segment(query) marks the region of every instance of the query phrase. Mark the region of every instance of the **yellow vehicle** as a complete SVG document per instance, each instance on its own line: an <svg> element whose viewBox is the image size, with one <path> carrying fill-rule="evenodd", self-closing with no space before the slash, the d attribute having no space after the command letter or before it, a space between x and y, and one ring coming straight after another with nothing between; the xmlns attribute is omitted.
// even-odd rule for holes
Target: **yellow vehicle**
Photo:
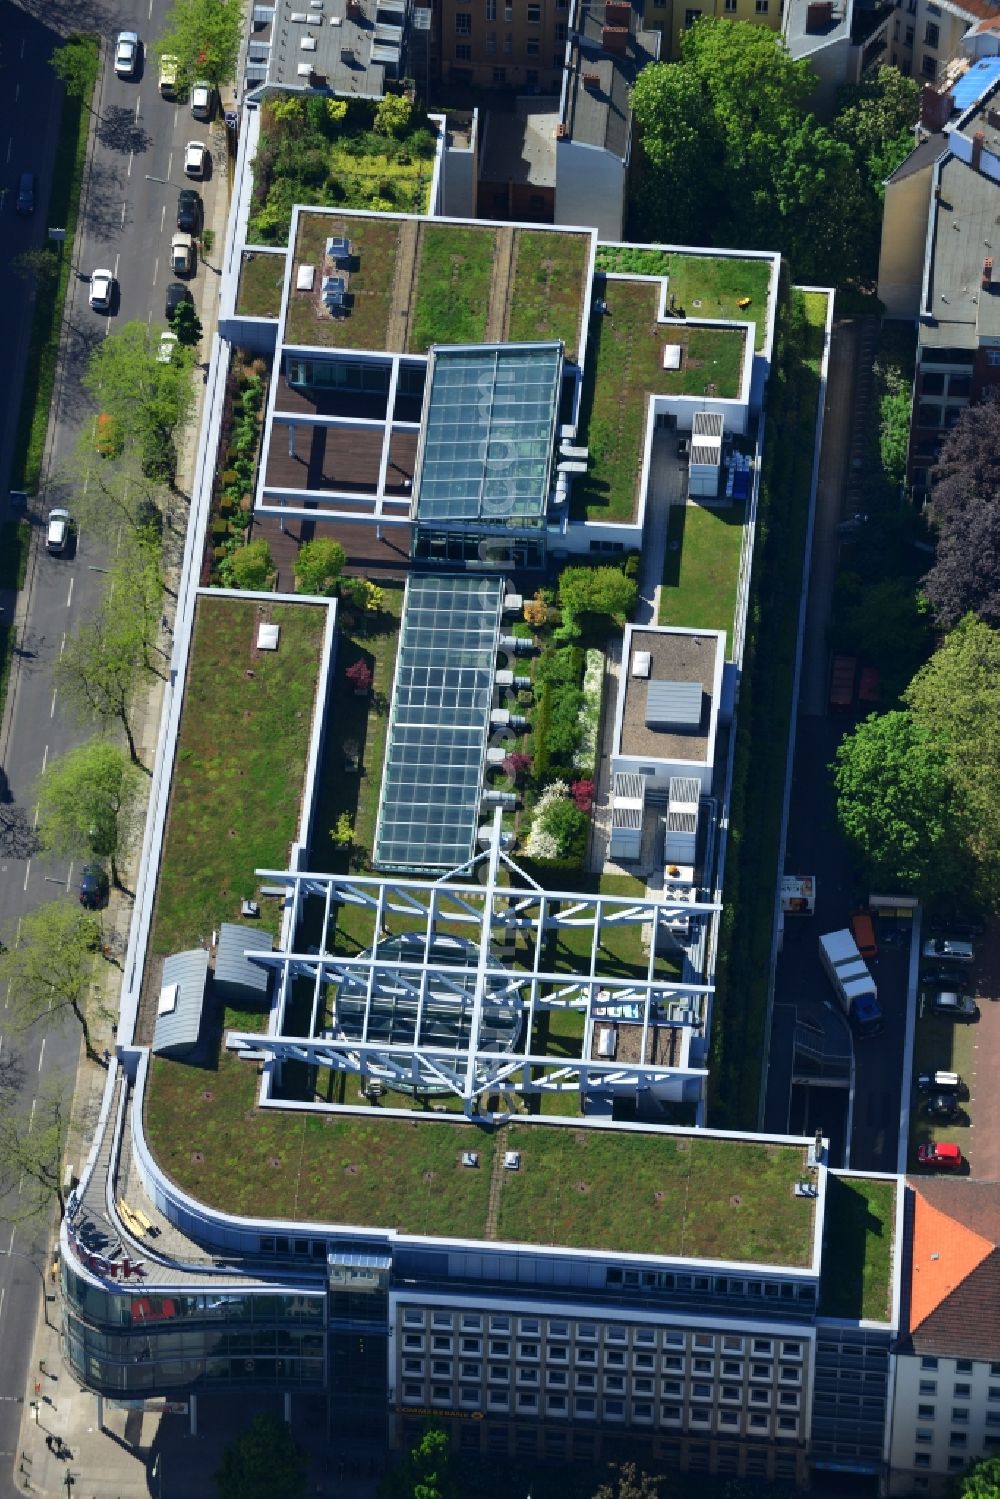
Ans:
<svg viewBox="0 0 1000 1499"><path fill-rule="evenodd" d="M176 56L169 54L165 54L160 58L159 73L159 89L162 97L170 99L176 97L178 70L178 60Z"/></svg>

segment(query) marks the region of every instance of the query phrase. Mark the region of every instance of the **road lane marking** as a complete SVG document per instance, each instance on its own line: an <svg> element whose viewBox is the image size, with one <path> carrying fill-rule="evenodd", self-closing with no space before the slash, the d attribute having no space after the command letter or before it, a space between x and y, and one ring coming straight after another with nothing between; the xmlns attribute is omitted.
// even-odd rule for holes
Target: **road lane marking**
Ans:
<svg viewBox="0 0 1000 1499"><path fill-rule="evenodd" d="M162 234L165 224L165 202L161 207L161 232Z"/></svg>
<svg viewBox="0 0 1000 1499"><path fill-rule="evenodd" d="M43 1036L41 1043L38 1067L38 1072L41 1073L43 1064L45 1042L46 1038ZM28 1132L30 1133L33 1122L35 1101L33 1100Z"/></svg>
<svg viewBox="0 0 1000 1499"><path fill-rule="evenodd" d="M13 140L12 135L9 139L6 157L6 161L9 165L11 159Z"/></svg>
<svg viewBox="0 0 1000 1499"><path fill-rule="evenodd" d="M114 271L113 273L115 278L117 280L119 271L120 254L116 253L115 261L114 266Z"/></svg>
<svg viewBox="0 0 1000 1499"><path fill-rule="evenodd" d="M53 691L50 710L50 720L54 718L55 707L57 695L57 688L54 688Z"/></svg>
<svg viewBox="0 0 1000 1499"><path fill-rule="evenodd" d="M39 807L37 803L34 810L33 823L33 829L37 829L38 820L39 814Z"/></svg>
<svg viewBox="0 0 1000 1499"><path fill-rule="evenodd" d="M47 756L49 751L49 747L46 743L43 753L42 770L42 774L44 774L47 763Z"/></svg>
<svg viewBox="0 0 1000 1499"><path fill-rule="evenodd" d="M61 659L63 655L65 648L66 641L67 637L65 632L63 632L60 646L60 650L59 654Z"/></svg>
<svg viewBox="0 0 1000 1499"><path fill-rule="evenodd" d="M153 286L156 286L158 271L158 256L154 260L154 267L152 281ZM150 313L148 321L152 318Z"/></svg>
<svg viewBox="0 0 1000 1499"><path fill-rule="evenodd" d="M12 1250L15 1234L16 1225L12 1227L8 1249L7 1253L10 1254Z"/></svg>
<svg viewBox="0 0 1000 1499"><path fill-rule="evenodd" d="M67 889L72 888L72 880L74 865L75 861L71 861L69 867L67 878Z"/></svg>
<svg viewBox="0 0 1000 1499"><path fill-rule="evenodd" d="M168 179L171 177L172 171L172 150L168 158L168 166L166 174L165 174Z"/></svg>
<svg viewBox="0 0 1000 1499"><path fill-rule="evenodd" d="M134 153L130 150L127 171L127 177L131 177L133 162Z"/></svg>
<svg viewBox="0 0 1000 1499"><path fill-rule="evenodd" d="M140 116L140 108L141 96L137 94L135 109L135 117L137 124Z"/></svg>
<svg viewBox="0 0 1000 1499"><path fill-rule="evenodd" d="M73 591L75 578L71 576L69 584L68 594L66 607L70 608L72 603Z"/></svg>
<svg viewBox="0 0 1000 1499"><path fill-rule="evenodd" d="M5 1294L5 1287L0 1287L0 1320L2 1320L3 1305Z"/></svg>
<svg viewBox="0 0 1000 1499"><path fill-rule="evenodd" d="M31 860L29 859L27 863L26 871L23 889L26 893L28 887L28 883L30 874Z"/></svg>
<svg viewBox="0 0 1000 1499"><path fill-rule="evenodd" d="M126 214L127 200L123 202L121 214L121 226L124 227ZM116 267L117 265L117 259L116 261Z"/></svg>

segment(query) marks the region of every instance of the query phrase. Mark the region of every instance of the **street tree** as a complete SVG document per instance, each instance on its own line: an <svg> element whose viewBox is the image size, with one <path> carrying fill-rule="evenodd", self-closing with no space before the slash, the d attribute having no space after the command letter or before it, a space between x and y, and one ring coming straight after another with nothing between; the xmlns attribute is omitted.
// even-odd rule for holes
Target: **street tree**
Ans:
<svg viewBox="0 0 1000 1499"><path fill-rule="evenodd" d="M22 917L18 941L0 955L0 984L9 985L10 1003L18 1030L27 1030L39 1022L61 1021L73 1015L81 1029L88 1059L102 1061L92 1044L88 1011L95 956L103 947L101 924L97 916L82 909L76 902L67 899L53 901Z"/></svg>
<svg viewBox="0 0 1000 1499"><path fill-rule="evenodd" d="M409 1451L404 1461L390 1468L379 1487L377 1499L461 1499L463 1488L458 1468L447 1433L440 1428L430 1427Z"/></svg>
<svg viewBox="0 0 1000 1499"><path fill-rule="evenodd" d="M94 618L81 626L76 633L68 638L62 656L55 662L54 673L57 688L84 722L95 716L105 727L120 727L125 736L130 758L134 764L141 765L135 739L134 720L134 700L142 669L142 632L140 622L129 616L106 597Z"/></svg>
<svg viewBox="0 0 1000 1499"><path fill-rule="evenodd" d="M37 799L43 844L59 854L89 856L109 862L112 882L121 889L120 866L132 848L138 831L142 785L140 773L120 748L104 739L93 739L59 757L49 761L37 787Z"/></svg>
<svg viewBox="0 0 1000 1499"><path fill-rule="evenodd" d="M206 81L218 89L235 79L242 34L241 26L242 10L239 0L174 0L164 19L160 36L152 45L153 54L161 58L166 54L177 58L178 84L187 90L197 81Z"/></svg>
<svg viewBox="0 0 1000 1499"><path fill-rule="evenodd" d="M837 112L831 127L835 136L851 149L871 191L881 200L884 194L884 183L913 147L915 126L919 115L919 86L915 80L904 76L895 66L882 65L865 75L859 83L844 87L839 91Z"/></svg>
<svg viewBox="0 0 1000 1499"><path fill-rule="evenodd" d="M169 362L161 363L157 357L159 338L144 322L130 321L113 335L99 341L90 355L81 383L124 435L127 443L140 453L171 444L175 433L184 427L194 409L194 390L190 375L193 364L192 351L180 348Z"/></svg>
<svg viewBox="0 0 1000 1499"><path fill-rule="evenodd" d="M183 301L176 306L170 320L171 329L177 336L182 347L195 348L203 336L203 327L193 302Z"/></svg>
<svg viewBox="0 0 1000 1499"><path fill-rule="evenodd" d="M59 275L60 261L59 252L49 246L41 246L27 249L18 254L12 261L12 268L19 277L40 287L49 285L56 281Z"/></svg>
<svg viewBox="0 0 1000 1499"><path fill-rule="evenodd" d="M269 545L265 539L258 538L231 552L220 564L220 574L225 586L248 591L260 591L266 588L274 572L273 560Z"/></svg>
<svg viewBox="0 0 1000 1499"><path fill-rule="evenodd" d="M110 569L109 583L104 609L116 622L116 626L123 634L134 629L144 670L151 675L165 677L155 660L161 624L164 587L159 564L159 546L141 534L133 535L119 553Z"/></svg>
<svg viewBox="0 0 1000 1499"><path fill-rule="evenodd" d="M640 1470L636 1462L628 1461L614 1468L609 1479L600 1485L593 1495L593 1499L663 1499L663 1479Z"/></svg>
<svg viewBox="0 0 1000 1499"><path fill-rule="evenodd" d="M306 1492L307 1464L305 1454L294 1440L288 1424L272 1413L256 1416L224 1452L220 1465L213 1477L220 1499L302 1499Z"/></svg>
<svg viewBox="0 0 1000 1499"><path fill-rule="evenodd" d="M55 1202L61 1219L65 1209L63 1162L71 1107L71 1092L64 1082L53 1080L41 1088L33 1112L13 1108L0 1111L0 1190L5 1198L4 1217L11 1225L47 1216Z"/></svg>
<svg viewBox="0 0 1000 1499"><path fill-rule="evenodd" d="M993 1456L980 1460L954 1479L950 1489L951 1499L1000 1499L1000 1457Z"/></svg>
<svg viewBox="0 0 1000 1499"><path fill-rule="evenodd" d="M88 99L100 72L100 59L97 37L77 33L70 36L65 43L55 49L50 59L50 65L63 83L67 94L84 100Z"/></svg>
<svg viewBox="0 0 1000 1499"><path fill-rule="evenodd" d="M90 431L81 434L76 450L61 469L60 480L74 489L74 514L80 526L109 542L116 542L121 530L157 548L162 532L166 492L162 484L144 473L140 455L134 448L127 448L116 456L109 456L95 463L93 438Z"/></svg>
<svg viewBox="0 0 1000 1499"><path fill-rule="evenodd" d="M938 623L948 629L970 611L991 625L1000 625L1000 398L994 396L966 409L948 435L933 475L930 516L937 535L937 559L923 583Z"/></svg>
<svg viewBox="0 0 1000 1499"><path fill-rule="evenodd" d="M961 803L952 782L946 753L941 743L906 711L895 711L880 715L871 715L840 743L832 769L837 793L837 814L842 831L853 846L873 887L910 891L932 905L956 889L969 888L971 862L962 840L963 820Z"/></svg>
<svg viewBox="0 0 1000 1499"><path fill-rule="evenodd" d="M898 698L919 666L927 657L931 644L931 620L927 604L910 579L903 577L885 577L866 585L857 574L841 574L845 586L854 583L844 602L842 630L837 635L843 646L879 668L884 701L890 702Z"/></svg>
<svg viewBox="0 0 1000 1499"><path fill-rule="evenodd" d="M649 65L640 72L632 92L633 114L641 130L642 147L638 202L643 232L651 237L693 244L709 243L722 187L723 140L704 85L693 69L675 65Z"/></svg>
<svg viewBox="0 0 1000 1499"><path fill-rule="evenodd" d="M326 595L332 592L346 562L346 552L341 544L329 538L321 537L302 544L296 556L293 568L297 590L307 595Z"/></svg>
<svg viewBox="0 0 1000 1499"><path fill-rule="evenodd" d="M996 793L1000 782L1000 631L969 615L951 632L911 682L904 696L914 719L945 754L952 779L964 802L968 842L978 866L980 886L994 905L1000 903L1000 804Z"/></svg>

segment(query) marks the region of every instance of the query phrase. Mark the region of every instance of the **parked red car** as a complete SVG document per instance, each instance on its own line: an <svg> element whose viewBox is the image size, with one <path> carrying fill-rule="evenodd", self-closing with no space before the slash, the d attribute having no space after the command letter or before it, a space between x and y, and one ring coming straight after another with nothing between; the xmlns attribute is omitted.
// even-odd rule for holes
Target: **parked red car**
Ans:
<svg viewBox="0 0 1000 1499"><path fill-rule="evenodd" d="M947 1170L959 1170L965 1163L958 1145L950 1142L931 1142L918 1145L917 1154L918 1162L923 1166Z"/></svg>

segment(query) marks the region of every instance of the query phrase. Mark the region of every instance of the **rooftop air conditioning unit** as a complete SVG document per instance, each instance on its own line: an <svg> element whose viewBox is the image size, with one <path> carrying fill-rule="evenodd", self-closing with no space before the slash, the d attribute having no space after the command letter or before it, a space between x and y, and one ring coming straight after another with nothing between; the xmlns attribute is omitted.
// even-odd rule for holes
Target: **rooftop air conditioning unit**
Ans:
<svg viewBox="0 0 1000 1499"><path fill-rule="evenodd" d="M647 679L651 677L651 653L647 651L637 651L633 653L632 664L632 678Z"/></svg>

